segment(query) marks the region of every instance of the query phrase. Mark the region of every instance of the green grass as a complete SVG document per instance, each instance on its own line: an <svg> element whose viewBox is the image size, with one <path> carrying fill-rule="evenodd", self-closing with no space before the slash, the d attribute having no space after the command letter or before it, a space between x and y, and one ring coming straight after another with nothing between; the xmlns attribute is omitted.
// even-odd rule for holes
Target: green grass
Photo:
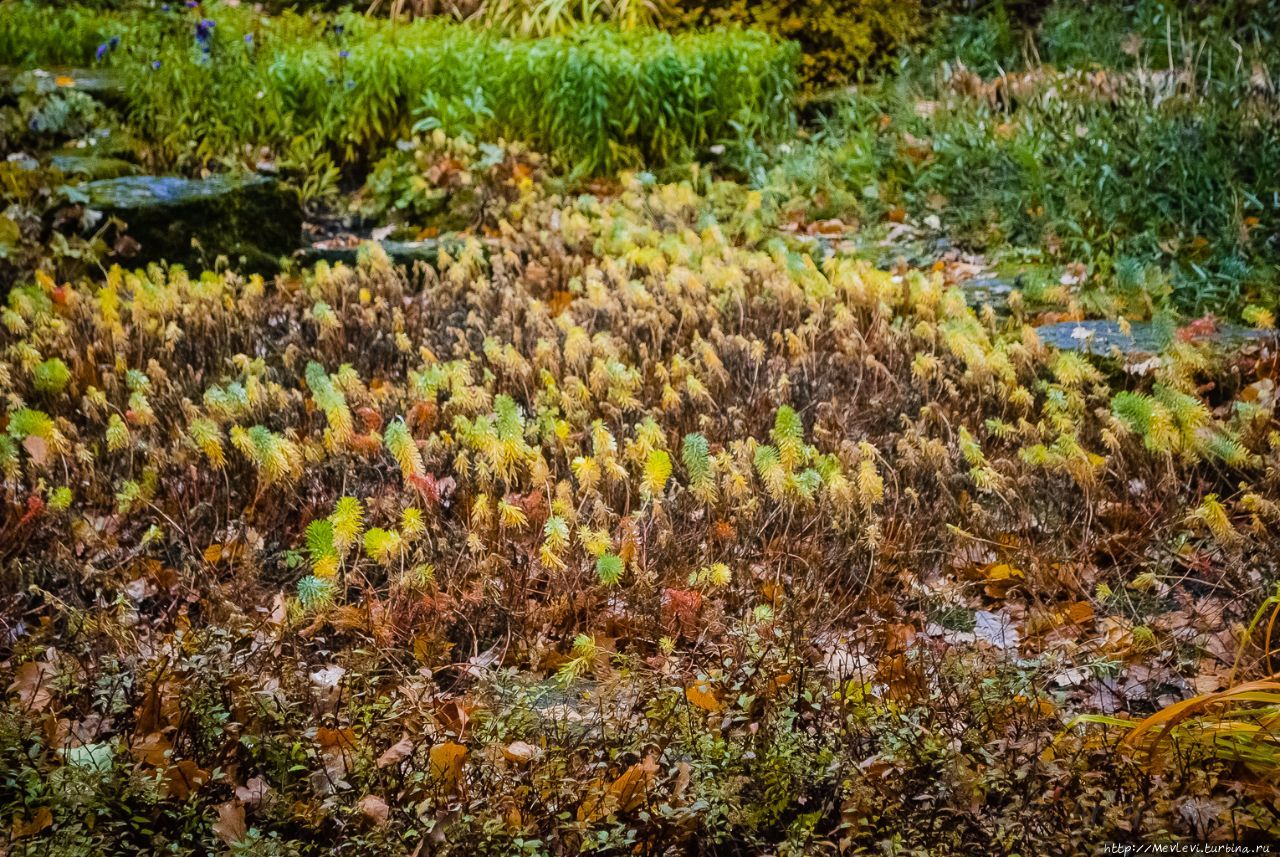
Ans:
<svg viewBox="0 0 1280 857"><path fill-rule="evenodd" d="M947 236L969 247L996 253L1011 246L1036 248L1046 262L1084 262L1107 295L1084 294L1098 311L1151 311L1166 306L1189 313L1235 311L1249 304L1275 305L1280 213L1274 202L1280 171L1280 101L1260 90L1258 69L1276 69L1280 52L1260 40L1241 48L1239 67L1225 63L1221 23L1211 30L1160 17L1154 4L1136 4L1129 27L1112 6L1090 7L1092 18L1067 3L1051 7L1037 30L1006 33L998 16L964 18L956 36L905 65L902 74L849 96L810 142L757 178L783 206L798 198L818 201L811 218L857 216L864 224L883 221L896 208L918 221L937 215ZM975 68L989 82L1001 68L1045 76L1009 95L972 92ZM1055 68L1035 62L1055 62L1069 77L1055 77Z"/></svg>
<svg viewBox="0 0 1280 857"><path fill-rule="evenodd" d="M590 27L543 39L504 38L472 26L432 18L398 25L348 14L330 18L283 15L267 19L244 8L96 15L74 8L57 13L73 35L65 44L54 38L38 5L8 2L0 16L0 64L88 62L100 42L120 34L122 43L104 59L126 78L130 119L146 132L161 162L203 163L260 145L285 150L297 139L320 140L331 155L347 163L368 161L418 128L443 127L448 133L524 140L582 174L685 160L725 138L772 138L790 126L795 50L757 32L722 30L671 35L656 31ZM194 35L201 14L211 14L216 25L203 43Z"/></svg>

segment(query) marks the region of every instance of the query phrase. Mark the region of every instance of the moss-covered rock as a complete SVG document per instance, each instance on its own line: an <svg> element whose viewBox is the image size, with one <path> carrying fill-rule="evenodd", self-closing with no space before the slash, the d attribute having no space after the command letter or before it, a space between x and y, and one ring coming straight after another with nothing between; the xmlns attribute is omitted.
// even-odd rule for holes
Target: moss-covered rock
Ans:
<svg viewBox="0 0 1280 857"><path fill-rule="evenodd" d="M66 176L80 177L91 181L137 175L140 171L137 165L124 159L94 154L68 154L54 154L50 159L50 165Z"/></svg>
<svg viewBox="0 0 1280 857"><path fill-rule="evenodd" d="M297 196L280 187L275 180L260 176L219 175L199 181L173 177L131 176L90 182L80 187L89 207L126 222L126 234L140 245L134 261L164 260L196 267L222 256L241 269L266 273L277 271L280 257L287 255L300 244L302 216Z"/></svg>

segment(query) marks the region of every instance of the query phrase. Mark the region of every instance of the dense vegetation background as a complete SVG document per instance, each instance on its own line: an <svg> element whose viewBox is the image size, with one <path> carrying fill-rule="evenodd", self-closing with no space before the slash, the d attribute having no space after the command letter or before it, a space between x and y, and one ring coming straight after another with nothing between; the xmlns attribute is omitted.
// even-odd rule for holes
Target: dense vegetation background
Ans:
<svg viewBox="0 0 1280 857"><path fill-rule="evenodd" d="M1108 843L1273 843L1280 834L1280 691L1273 629L1280 614L1280 369L1275 332L1280 158L1274 1L1058 2L386 0L355 8L339 2L0 2L0 688L0 854L870 854L1087 853Z"/></svg>

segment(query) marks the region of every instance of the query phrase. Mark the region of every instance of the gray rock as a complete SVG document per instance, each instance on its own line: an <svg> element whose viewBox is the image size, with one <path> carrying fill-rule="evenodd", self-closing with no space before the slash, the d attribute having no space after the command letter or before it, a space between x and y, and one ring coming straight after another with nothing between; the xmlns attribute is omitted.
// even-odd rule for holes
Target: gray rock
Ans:
<svg viewBox="0 0 1280 857"><path fill-rule="evenodd" d="M421 241L407 242L384 240L378 242L394 264L409 267L419 262L434 266L437 262L442 244L447 251L456 256L462 250L463 242L458 239L428 239ZM309 266L321 261L331 264L342 263L353 267L357 262L362 245L337 247L314 246L301 249L294 254L294 258L303 266Z"/></svg>
<svg viewBox="0 0 1280 857"><path fill-rule="evenodd" d="M1043 342L1063 350L1106 356L1118 352L1124 356L1158 353L1172 341L1176 330L1169 325L1152 322L1130 322L1128 334L1122 330L1118 321L1089 320L1050 324L1035 329ZM1227 347L1237 346L1247 341L1269 338L1276 335L1275 331L1256 330L1235 325L1219 324L1214 331L1196 337L1196 341L1207 341Z"/></svg>
<svg viewBox="0 0 1280 857"><path fill-rule="evenodd" d="M131 261L165 261L182 264L192 269L211 265L217 256L226 256L234 267L252 272L273 273L279 269L279 259L297 247L301 239L302 212L298 197L280 187L274 179L250 175L218 175L201 181L173 177L132 176L89 182L79 187L89 207L126 222L128 235L141 245L140 253Z"/></svg>

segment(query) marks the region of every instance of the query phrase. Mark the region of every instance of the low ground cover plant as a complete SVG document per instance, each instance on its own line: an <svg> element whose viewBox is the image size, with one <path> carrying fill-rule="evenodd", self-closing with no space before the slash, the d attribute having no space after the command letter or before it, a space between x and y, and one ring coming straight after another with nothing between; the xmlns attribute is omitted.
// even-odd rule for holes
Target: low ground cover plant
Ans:
<svg viewBox="0 0 1280 857"><path fill-rule="evenodd" d="M1221 631L1250 613L1276 553L1274 355L1255 348L1224 365L1204 346L1185 341L1136 375L1079 355L1046 350L1023 321L978 314L936 272L876 270L852 257L817 263L775 239L751 239L759 199L738 184L668 185L626 176L616 196L522 200L489 241L473 240L434 269L396 270L373 245L355 268L325 266L273 282L182 270L110 271L103 284L39 282L14 292L3 318L6 615L11 615L3 801L24 842L100 851L145 836L180 851L225 845L303 854L338 840L369 853L411 853L419 840L451 854L681 848L697 842L729 848L897 847L966 854L983 842L1064 849L1120 834L1120 817L1090 806L1125 807L1125 834L1269 836L1274 804L1209 780L1154 780L1112 746L1125 730L1071 723L1077 713L1154 712L1171 687L1226 688L1234 676L1204 652L1234 647ZM1190 819L1176 809L1192 793L1213 795L1214 809Z"/></svg>
<svg viewBox="0 0 1280 857"><path fill-rule="evenodd" d="M1276 842L1280 490L1272 214L1253 214L1244 191L1275 159L1265 80L1269 51L1253 4L1214 3L1186 30L1158 4L999 3L960 14L948 40L922 44L894 74L858 90L793 97L797 49L759 31L663 32L612 18L649 8L627 3L397 3L371 12L114 2L61 7L0 0L0 56L23 66L90 61L97 90L56 68L13 74L0 104L0 854L395 855L1088 853L1106 841L1155 846ZM204 265L108 264L132 251L129 227L85 204L86 152L100 169L261 170L303 198L307 247L265 279L215 255ZM1242 37L1231 71L1214 61L1231 35ZM782 30L804 3L762 9ZM393 264L407 240L421 262ZM974 286L994 268L1003 291Z"/></svg>

